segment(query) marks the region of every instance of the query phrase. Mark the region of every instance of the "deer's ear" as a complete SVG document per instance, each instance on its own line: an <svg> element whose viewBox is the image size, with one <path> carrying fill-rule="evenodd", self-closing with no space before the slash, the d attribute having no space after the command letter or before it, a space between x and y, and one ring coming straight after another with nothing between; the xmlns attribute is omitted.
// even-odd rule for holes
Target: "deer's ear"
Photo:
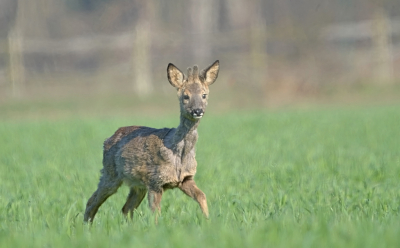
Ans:
<svg viewBox="0 0 400 248"><path fill-rule="evenodd" d="M184 79L184 75L176 66L171 63L169 63L167 69L167 71L168 79L171 85L178 89L180 89L183 85Z"/></svg>
<svg viewBox="0 0 400 248"><path fill-rule="evenodd" d="M214 83L218 76L219 68L219 60L216 60L214 63L207 68L202 71L202 77L204 78L204 82L206 85L210 85Z"/></svg>

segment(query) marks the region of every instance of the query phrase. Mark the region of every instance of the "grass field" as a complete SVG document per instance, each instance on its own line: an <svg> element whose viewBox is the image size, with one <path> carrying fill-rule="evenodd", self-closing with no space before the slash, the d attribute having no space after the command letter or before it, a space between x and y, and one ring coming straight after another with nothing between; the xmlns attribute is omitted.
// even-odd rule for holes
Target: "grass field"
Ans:
<svg viewBox="0 0 400 248"><path fill-rule="evenodd" d="M123 187L101 207L92 226L83 224L83 214L86 202L97 186L102 157L102 142L121 126L136 124L158 127L171 127L177 125L177 117L139 118L72 117L62 120L0 121L0 247L366 247L399 247L400 237L400 105L390 106L301 110L255 111L205 116L199 128L199 142L197 146L198 172L196 176L197 185L207 194L210 212L210 220L204 220L197 204L178 190L166 191L162 201L162 213L157 226L147 204L147 199L142 203L131 222L126 222L120 211L127 195L127 188Z"/></svg>

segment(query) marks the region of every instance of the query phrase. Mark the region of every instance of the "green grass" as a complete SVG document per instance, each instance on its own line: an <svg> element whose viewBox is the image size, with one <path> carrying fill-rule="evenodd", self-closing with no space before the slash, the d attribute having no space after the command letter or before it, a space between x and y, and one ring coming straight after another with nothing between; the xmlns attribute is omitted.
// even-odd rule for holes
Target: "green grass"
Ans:
<svg viewBox="0 0 400 248"><path fill-rule="evenodd" d="M199 142L197 146L198 172L196 176L197 185L207 194L210 212L210 220L204 220L197 204L178 190L166 191L162 201L162 213L158 225L154 225L154 217L148 209L146 199L136 213L132 222L126 222L120 212L128 191L124 186L101 207L92 226L83 224L83 214L86 202L97 186L102 156L102 142L120 126L137 124L160 127L177 125L177 118L127 118L111 119L91 117L52 121L41 120L20 122L0 121L0 247L365 247L397 247L400 242L400 106L383 107L290 111L253 111L246 113L234 113L217 116L206 115L199 128Z"/></svg>

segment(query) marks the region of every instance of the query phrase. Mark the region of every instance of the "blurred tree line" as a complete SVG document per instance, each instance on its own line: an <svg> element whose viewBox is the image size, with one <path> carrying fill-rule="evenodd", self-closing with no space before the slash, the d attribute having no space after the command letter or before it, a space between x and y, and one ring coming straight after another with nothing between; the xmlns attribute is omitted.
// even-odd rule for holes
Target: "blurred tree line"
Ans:
<svg viewBox="0 0 400 248"><path fill-rule="evenodd" d="M65 1L67 6L72 9L74 10L83 11L92 11L99 7L103 4L114 0L63 0Z"/></svg>
<svg viewBox="0 0 400 248"><path fill-rule="evenodd" d="M366 20L374 20L382 13L378 19L388 20L400 18L400 1L394 0L210 0L147 0L0 0L0 37L1 41L0 58L0 88L6 89L11 85L16 92L33 76L74 74L78 72L126 74L125 79L138 94L148 94L160 87L154 87L160 76L151 72L164 67L170 61L182 66L197 63L203 66L219 57L230 77L227 81L229 85L249 81L258 92L268 91L272 88L289 88L298 91L311 89L328 82L351 81L370 77L369 68L374 67L373 55L364 56L366 51L382 51L390 54L391 68L398 62L398 33L387 30L381 34L373 31L369 38L359 41L345 49L321 38L324 30L331 25L360 22ZM382 46L389 42L390 50L368 49L375 40ZM381 37L389 35L389 39L373 39L374 34ZM364 32L356 27L354 32Z"/></svg>

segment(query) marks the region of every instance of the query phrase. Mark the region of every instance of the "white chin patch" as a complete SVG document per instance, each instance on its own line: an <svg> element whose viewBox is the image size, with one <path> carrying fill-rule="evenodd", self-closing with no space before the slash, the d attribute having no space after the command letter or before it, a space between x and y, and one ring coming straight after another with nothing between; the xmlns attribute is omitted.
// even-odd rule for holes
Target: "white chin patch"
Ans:
<svg viewBox="0 0 400 248"><path fill-rule="evenodd" d="M203 117L203 113L199 115L193 115L193 118L197 119L201 119Z"/></svg>

